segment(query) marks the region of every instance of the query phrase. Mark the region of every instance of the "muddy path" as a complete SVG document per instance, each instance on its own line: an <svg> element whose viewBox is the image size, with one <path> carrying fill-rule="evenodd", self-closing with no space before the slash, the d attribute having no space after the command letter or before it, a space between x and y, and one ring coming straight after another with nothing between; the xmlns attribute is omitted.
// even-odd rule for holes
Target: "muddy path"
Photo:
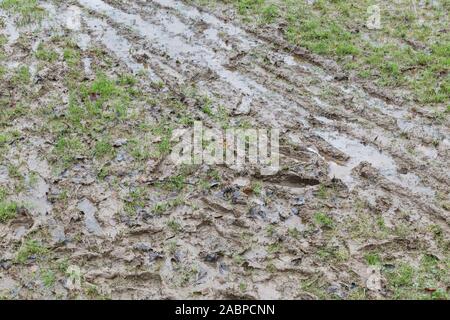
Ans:
<svg viewBox="0 0 450 320"><path fill-rule="evenodd" d="M350 182L351 170L362 161L367 161L377 168L388 180L422 196L434 196L433 188L444 191L449 183L448 173L441 172L440 167L448 158L448 127L434 128L419 117L413 118L398 106L387 105L379 99L375 99L358 87L343 86L325 72L282 52L266 49L270 45L254 38L240 29L226 24L218 19L176 2L166 1L125 4L121 7L119 2L114 2L118 8L102 1L81 1L80 4L100 15L107 17L110 27L115 27L129 39L137 36L143 39L136 44L154 56L159 51L169 56L164 62L181 74L193 73L202 87L225 88L220 91L211 91L212 95L222 97L223 101L231 101L233 95L240 100L228 107L239 109L242 104L248 104L243 111L257 115L256 121L289 131L292 135L305 133L313 140L324 139L325 143L345 153L350 158L342 165L331 155L332 168L337 171L329 174ZM211 73L219 79L199 79L198 73ZM330 101L321 101L325 89L333 92ZM442 143L439 152L431 144L436 139ZM415 155L410 157L409 148L415 145ZM166 79L169 75L162 73L158 77ZM184 83L192 82L192 78L188 76ZM313 142L307 146L319 149ZM399 168L407 172L400 175ZM133 32L123 32L129 27ZM183 68L193 68L189 72ZM226 41L219 38L219 33ZM301 138L296 143L303 143ZM232 96L225 93L232 92Z"/></svg>
<svg viewBox="0 0 450 320"><path fill-rule="evenodd" d="M111 161L120 178L101 181L94 174L97 163L88 157L57 175L48 168L51 151L56 144L52 133L41 136L39 130L25 129L28 138L10 151L9 158L25 165L27 172L37 171L39 176L33 189L10 197L15 201L33 203L27 214L0 229L2 247L0 289L13 297L81 298L85 297L138 298L269 298L305 299L326 297L343 298L383 298L399 294L390 277L406 263L420 271L423 256L431 256L441 263L447 262L449 227L449 123L436 123L414 108L376 95L362 85L341 79L334 70L306 55L294 52L275 39L247 30L233 22L180 1L73 0L63 4L57 2L40 2L49 15L33 39L35 48L54 34L70 35L80 50L84 80L95 78L91 64L109 65L93 54L93 47L101 47L112 60L111 74L121 71L140 76L140 90L156 95L149 84L162 83L178 99L188 106L188 114L214 128L221 128L218 118L201 111L188 92L193 90L212 101L214 115L224 111L233 125L277 129L281 131L281 159L283 171L271 177L261 177L250 170L217 165L215 177L207 190L183 189L184 201L178 204L177 193L160 191L151 178L162 181L178 171L165 157L147 165L143 173L134 167L127 152ZM36 275L41 266L33 260L24 265L14 260L16 248L37 230L42 230L57 260L66 259L81 269L83 283L77 286L67 284L71 276L63 272L52 290L43 287ZM6 22L3 31L8 40L6 65L11 69L21 60L33 65L33 57L19 47L19 34L29 34L25 28L15 27L12 17L2 12ZM51 91L63 97L62 112L66 112L70 100L63 84L51 82L47 93L39 97L37 105L48 103ZM146 188L137 215L131 217L123 213L135 188ZM64 30L64 14L69 8L81 12L81 30ZM164 107L143 106L145 116L157 122L165 115ZM64 206L49 200L62 186L69 190ZM5 185L13 184L9 166L2 163L0 179ZM202 166L186 184L197 185L200 176L212 168ZM379 265L366 264L368 253L383 256ZM448 271L432 285L448 289ZM164 203L164 215L155 215L148 210ZM31 70L34 79L41 74ZM35 126L42 126L42 120L36 120Z"/></svg>

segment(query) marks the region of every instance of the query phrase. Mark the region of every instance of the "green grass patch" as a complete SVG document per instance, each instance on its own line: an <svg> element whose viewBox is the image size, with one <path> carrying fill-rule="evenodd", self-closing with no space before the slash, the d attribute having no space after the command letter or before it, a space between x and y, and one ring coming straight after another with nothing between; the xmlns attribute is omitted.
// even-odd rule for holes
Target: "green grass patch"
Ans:
<svg viewBox="0 0 450 320"><path fill-rule="evenodd" d="M94 155L96 158L100 158L111 157L114 155L114 148L109 140L105 138L100 140L96 142L94 149Z"/></svg>
<svg viewBox="0 0 450 320"><path fill-rule="evenodd" d="M322 212L318 212L314 214L314 222L321 227L329 228L333 228L334 224L334 222L332 218L326 214Z"/></svg>
<svg viewBox="0 0 450 320"><path fill-rule="evenodd" d="M378 253L370 252L371 253L366 253L364 256L365 261L366 259L367 264L373 266L382 264L381 263L381 259Z"/></svg>
<svg viewBox="0 0 450 320"><path fill-rule="evenodd" d="M77 158L82 156L85 152L86 148L85 146L78 137L68 138L70 137L60 137L57 142L53 153L57 156L58 162L62 163L65 168L76 162Z"/></svg>
<svg viewBox="0 0 450 320"><path fill-rule="evenodd" d="M56 282L56 275L52 270L48 269L44 270L41 270L41 279L43 283L46 288L53 288Z"/></svg>
<svg viewBox="0 0 450 320"><path fill-rule="evenodd" d="M31 74L29 68L26 66L22 66L15 70L15 73L12 78L12 83L18 85L25 85L30 83L31 81Z"/></svg>
<svg viewBox="0 0 450 320"><path fill-rule="evenodd" d="M53 62L57 60L58 58L58 53L56 52L45 48L43 44L41 43L36 50L35 55L37 59L48 62Z"/></svg>
<svg viewBox="0 0 450 320"><path fill-rule="evenodd" d="M16 260L17 262L22 264L24 263L33 256L37 258L40 258L44 256L48 253L48 249L36 240L27 240L20 248L17 253Z"/></svg>
<svg viewBox="0 0 450 320"><path fill-rule="evenodd" d="M424 254L421 259L419 266L413 266L404 262L399 262L393 270L384 270L384 275L387 281L388 287L392 292L395 299L448 299L447 286L449 279L448 269L450 265L450 260L447 258L442 261L432 255Z"/></svg>
<svg viewBox="0 0 450 320"><path fill-rule="evenodd" d="M167 222L167 226L174 232L178 232L182 230L182 226L179 222L174 219L172 219Z"/></svg>
<svg viewBox="0 0 450 320"><path fill-rule="evenodd" d="M64 60L70 68L71 67L75 67L79 64L80 60L80 53L76 50L72 48L66 48L63 53Z"/></svg>
<svg viewBox="0 0 450 320"><path fill-rule="evenodd" d="M4 202L2 199L0 202L0 222L3 223L7 222L7 221L16 217L18 207L17 203L11 202Z"/></svg>
<svg viewBox="0 0 450 320"><path fill-rule="evenodd" d="M17 24L22 25L39 22L46 16L45 10L39 6L38 0L3 0L0 4L0 8L7 11L17 15Z"/></svg>

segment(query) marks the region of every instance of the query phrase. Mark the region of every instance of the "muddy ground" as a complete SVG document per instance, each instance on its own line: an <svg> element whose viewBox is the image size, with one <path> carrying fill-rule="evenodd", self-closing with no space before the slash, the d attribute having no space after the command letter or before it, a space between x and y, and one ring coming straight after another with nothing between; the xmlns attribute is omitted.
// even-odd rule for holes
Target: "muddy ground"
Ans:
<svg viewBox="0 0 450 320"><path fill-rule="evenodd" d="M222 10L203 9L194 4L172 0L135 1L115 0L24 1L28 8L9 0L0 5L0 128L0 297L7 299L158 299L162 298L273 299L447 299L450 284L449 225L450 219L448 118L437 120L425 109L389 95L370 83L349 80L336 68L334 62L287 44L276 32L258 32ZM281 170L273 176L261 176L256 168L221 165L173 165L168 157L180 129L190 129L196 120L211 128L279 128ZM81 25L71 18L81 13Z"/></svg>

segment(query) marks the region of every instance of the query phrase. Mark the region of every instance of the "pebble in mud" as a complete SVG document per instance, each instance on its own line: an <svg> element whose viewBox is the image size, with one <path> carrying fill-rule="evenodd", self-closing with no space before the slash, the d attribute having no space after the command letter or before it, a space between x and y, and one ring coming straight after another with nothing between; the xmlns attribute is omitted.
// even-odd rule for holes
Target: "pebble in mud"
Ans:
<svg viewBox="0 0 450 320"><path fill-rule="evenodd" d="M153 263L155 261L159 259L163 259L165 257L160 253L156 252L152 250L149 254L148 257L148 259L149 263Z"/></svg>
<svg viewBox="0 0 450 320"><path fill-rule="evenodd" d="M250 186L250 179L243 177L239 177L235 179L232 184L240 188L244 188Z"/></svg>
<svg viewBox="0 0 450 320"><path fill-rule="evenodd" d="M129 250L126 248L118 248L111 252L111 254L114 258L123 260L129 262L133 261L135 257L134 253Z"/></svg>
<svg viewBox="0 0 450 320"><path fill-rule="evenodd" d="M114 147L120 147L127 144L128 142L128 140L126 139L118 139L114 141L113 144Z"/></svg>
<svg viewBox="0 0 450 320"><path fill-rule="evenodd" d="M218 261L218 260L220 257L220 255L218 253L214 252L212 253L208 253L203 256L203 259L204 261L212 263Z"/></svg>
<svg viewBox="0 0 450 320"><path fill-rule="evenodd" d="M0 277L0 292L12 292L17 285L18 287L18 284L13 278L6 276L5 277L1 276Z"/></svg>
<svg viewBox="0 0 450 320"><path fill-rule="evenodd" d="M152 249L150 245L151 244L145 243L137 243L132 247L136 250L144 252L148 252L152 250Z"/></svg>
<svg viewBox="0 0 450 320"><path fill-rule="evenodd" d="M244 96L239 104L233 111L233 115L248 115L251 111L251 104L252 100L250 97Z"/></svg>
<svg viewBox="0 0 450 320"><path fill-rule="evenodd" d="M239 191L234 191L232 195L232 202L233 204L237 204L246 205L247 204L246 195L242 193Z"/></svg>
<svg viewBox="0 0 450 320"><path fill-rule="evenodd" d="M0 181L1 183L6 185L6 184L8 181L9 180L8 169L6 166L0 166Z"/></svg>
<svg viewBox="0 0 450 320"><path fill-rule="evenodd" d="M269 283L263 283L256 285L257 289L258 295L260 299L273 299L275 300L280 299L280 294L276 288L276 285L273 283L267 282Z"/></svg>
<svg viewBox="0 0 450 320"><path fill-rule="evenodd" d="M202 283L205 279L208 273L204 268L200 267L196 275L196 282L197 284Z"/></svg>
<svg viewBox="0 0 450 320"><path fill-rule="evenodd" d="M295 197L293 203L293 204L297 206L301 206L305 204L306 203L305 198L306 197L300 196L299 197Z"/></svg>
<svg viewBox="0 0 450 320"><path fill-rule="evenodd" d="M51 233L52 237L52 241L56 243L63 243L66 241L66 237L63 229L62 230L62 227L58 228L55 228Z"/></svg>
<svg viewBox="0 0 450 320"><path fill-rule="evenodd" d="M0 268L4 270L7 270L11 268L12 264L12 262L10 261L0 260Z"/></svg>
<svg viewBox="0 0 450 320"><path fill-rule="evenodd" d="M229 268L226 264L222 262L221 264L220 262L218 269L219 269L219 273L223 275L228 273L229 272Z"/></svg>
<svg viewBox="0 0 450 320"><path fill-rule="evenodd" d="M261 219L270 223L277 224L280 220L280 216L278 212L275 212L270 210L264 206L262 205L256 205L252 207L251 207L249 211L248 216L252 218L257 218Z"/></svg>
<svg viewBox="0 0 450 320"><path fill-rule="evenodd" d="M367 270L368 278L367 276L366 285L367 289L372 290L370 291L380 292L382 288L381 276L380 269L379 267L369 267Z"/></svg>
<svg viewBox="0 0 450 320"><path fill-rule="evenodd" d="M173 260L178 263L182 262L185 259L186 255L185 253L179 250L177 250L173 255Z"/></svg>
<svg viewBox="0 0 450 320"><path fill-rule="evenodd" d="M126 157L126 154L122 152L121 152L119 153L118 153L115 160L118 162L122 162L125 161Z"/></svg>
<svg viewBox="0 0 450 320"><path fill-rule="evenodd" d="M340 284L333 284L327 288L327 292L332 295L337 297L341 299L345 298L345 294L342 289Z"/></svg>

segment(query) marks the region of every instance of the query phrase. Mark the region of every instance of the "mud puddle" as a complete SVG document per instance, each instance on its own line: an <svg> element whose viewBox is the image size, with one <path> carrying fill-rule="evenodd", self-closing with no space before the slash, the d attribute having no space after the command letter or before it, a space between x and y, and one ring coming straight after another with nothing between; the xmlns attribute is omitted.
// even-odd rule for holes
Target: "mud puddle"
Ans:
<svg viewBox="0 0 450 320"><path fill-rule="evenodd" d="M189 43L183 40L184 39L177 35L168 36L165 29L158 25L142 19L140 16L126 13L111 6L100 0L88 1L82 0L78 2L85 7L94 10L100 14L104 14L110 18L115 22L127 26L140 35L146 38L158 51L166 53L174 60L177 60L188 64L193 63L200 67L210 68L233 87L238 88L247 94L250 94L256 90L264 92L264 88L255 84L236 73L228 70L222 66L220 58L215 56L214 52L204 47ZM170 19L161 21L168 23L167 30L170 30L171 26Z"/></svg>
<svg viewBox="0 0 450 320"><path fill-rule="evenodd" d="M89 29L91 29L93 33L94 38L99 40L102 43L131 69L134 73L138 73L139 71L144 70L143 66L135 61L131 56L130 52L132 45L125 39L117 34L114 29L110 28L105 22L99 19L93 18L86 18L85 21ZM153 72L149 71L150 80L155 81L159 79Z"/></svg>
<svg viewBox="0 0 450 320"><path fill-rule="evenodd" d="M5 25L2 29L2 30L1 34L5 35L8 39L8 46L10 46L19 38L20 34L19 30L18 30L10 17L5 13L1 10L0 11L0 18L3 19Z"/></svg>
<svg viewBox="0 0 450 320"><path fill-rule="evenodd" d="M393 158L386 154L381 152L372 146L366 145L341 135L336 135L336 133L324 132L317 132L317 134L339 150L349 155L350 159L343 166L333 162L330 163L330 176L340 179L346 183L349 187L353 187L355 183L351 173L352 170L363 161L368 162L390 181L410 190L414 193L423 194L430 197L434 197L434 191L430 188L425 187L421 185L420 178L412 173L407 173L401 176L398 172L398 168Z"/></svg>

